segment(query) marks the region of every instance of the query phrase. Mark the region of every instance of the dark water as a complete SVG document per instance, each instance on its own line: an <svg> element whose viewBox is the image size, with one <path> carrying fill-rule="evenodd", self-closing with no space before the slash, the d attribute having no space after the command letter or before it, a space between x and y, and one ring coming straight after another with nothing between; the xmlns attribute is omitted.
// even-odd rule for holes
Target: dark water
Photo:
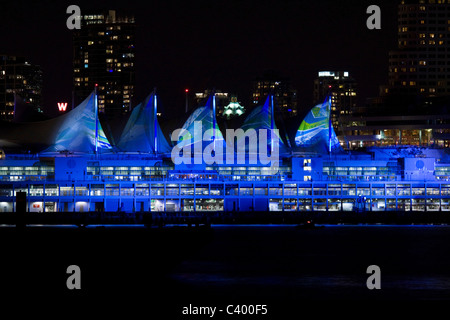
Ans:
<svg viewBox="0 0 450 320"><path fill-rule="evenodd" d="M106 311L120 308L143 311L148 315L163 314L155 319L181 319L181 308L188 304L213 305L223 309L229 304L267 304L275 319L290 319L289 315L302 313L303 308L316 306L324 312L331 301L350 310L356 305L378 306L388 301L399 305L430 300L450 300L450 226L327 226L322 229L306 230L288 226L215 226L210 230L190 230L181 228L153 229L125 227L88 228L84 230L73 228L29 228L20 232L12 228L0 228L0 239L2 246L0 269L0 290L7 292L8 300L3 300L4 304L19 302L23 304L54 305L59 300L80 309L89 304ZM66 286L66 267L73 264L79 265L82 271L82 290L69 291ZM381 269L381 290L369 290L366 286L368 265L378 265Z"/></svg>
<svg viewBox="0 0 450 320"><path fill-rule="evenodd" d="M172 278L199 290L207 296L214 295L222 297L233 291L234 296L282 299L429 299L450 299L450 228L446 227L328 226L324 229L310 230L299 230L293 227L259 227L215 228L214 240L176 268ZM381 270L381 290L367 290L366 281L369 276L366 272L369 265L378 265Z"/></svg>

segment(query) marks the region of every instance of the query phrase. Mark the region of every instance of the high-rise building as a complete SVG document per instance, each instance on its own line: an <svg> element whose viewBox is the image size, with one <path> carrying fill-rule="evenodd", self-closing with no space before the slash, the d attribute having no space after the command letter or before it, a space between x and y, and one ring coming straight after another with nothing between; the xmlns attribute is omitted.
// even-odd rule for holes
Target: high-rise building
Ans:
<svg viewBox="0 0 450 320"><path fill-rule="evenodd" d="M272 93L274 94L276 105L278 106L277 110L286 116L291 117L296 115L298 111L297 108L298 101L297 96L297 90L293 89L290 80L284 77L281 77L272 72L268 72L261 77L253 81L252 86L252 95L251 99L253 106L263 104L268 95Z"/></svg>
<svg viewBox="0 0 450 320"><path fill-rule="evenodd" d="M381 89L382 95L418 95L426 97L434 97L450 95L450 2L441 0L421 0L409 1L403 0L398 8L398 48L389 53L389 84Z"/></svg>
<svg viewBox="0 0 450 320"><path fill-rule="evenodd" d="M41 68L28 62L25 57L20 57L4 55L0 55L0 120L12 121L14 118L14 111L15 95L20 97L27 106L41 112L39 106L41 102L42 80L42 72Z"/></svg>
<svg viewBox="0 0 450 320"><path fill-rule="evenodd" d="M113 9L103 13L86 14L81 17L81 29L73 31L73 46L74 50L73 65L74 96L77 101L75 105L85 99L94 89L95 85L98 84L98 104L99 112L109 115L115 115L125 113L131 109L135 88L135 21L133 17L118 17Z"/></svg>
<svg viewBox="0 0 450 320"><path fill-rule="evenodd" d="M450 118L448 114L448 107L450 100L450 6L449 1L437 0L402 0L398 7L398 44L396 50L389 52L389 83L381 87L380 96L367 99L364 112L355 113L342 119L343 127L339 137L340 141L350 148L356 147L405 145L412 146L432 146L446 147L450 146Z"/></svg>
<svg viewBox="0 0 450 320"><path fill-rule="evenodd" d="M314 81L314 95L313 99L315 104L322 103L330 94L331 98L331 113L332 125L339 131L340 122L339 121L340 117L351 115L355 109L357 104L357 84L355 79L349 75L349 72L341 71L322 71L318 73L318 77Z"/></svg>

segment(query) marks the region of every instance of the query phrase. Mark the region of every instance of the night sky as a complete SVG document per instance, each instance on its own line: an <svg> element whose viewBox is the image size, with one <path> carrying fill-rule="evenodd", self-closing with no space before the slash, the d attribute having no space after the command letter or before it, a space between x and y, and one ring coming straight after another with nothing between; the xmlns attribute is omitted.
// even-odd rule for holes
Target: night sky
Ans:
<svg viewBox="0 0 450 320"><path fill-rule="evenodd" d="M56 110L58 101L71 101L72 83L72 31L66 28L67 5L78 4L82 10L103 9L115 9L126 14L134 15L137 21L136 58L136 104L157 87L165 113L184 109L185 87L194 92L209 88L235 93L244 106L249 103L251 81L268 70L274 70L290 79L299 93L299 107L310 108L312 103L313 80L319 70L347 70L358 80L360 96L359 103L364 104L365 98L378 95L379 85L387 82L388 60L388 51L396 48L397 10L398 1L354 1L350 0L334 1L315 0L311 1L268 0L264 1L213 0L207 1L174 1L170 0L142 1L22 1L6 2L2 0L0 4L0 54L25 56L33 63L41 66L44 72L43 95L43 106L49 110ZM382 13L382 30L368 30L366 26L366 8L372 4L380 5Z"/></svg>

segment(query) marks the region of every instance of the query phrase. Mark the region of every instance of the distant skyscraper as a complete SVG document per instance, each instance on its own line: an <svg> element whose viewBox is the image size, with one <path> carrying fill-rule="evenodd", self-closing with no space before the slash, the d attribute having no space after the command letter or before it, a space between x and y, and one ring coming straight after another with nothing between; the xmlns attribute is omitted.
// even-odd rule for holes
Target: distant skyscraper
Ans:
<svg viewBox="0 0 450 320"><path fill-rule="evenodd" d="M74 30L73 39L74 56L73 61L73 74L75 103L82 102L94 89L95 85L98 84L98 102L99 112L111 115L121 114L131 110L135 87L135 22L133 17L118 17L113 9L104 13L88 14L81 16L81 29Z"/></svg>
<svg viewBox="0 0 450 320"><path fill-rule="evenodd" d="M272 72L270 72L265 74L261 77L253 81L252 92L252 105L263 105L265 100L270 93L273 93L278 107L278 111L287 116L295 116L297 113L297 91L293 89L289 80L289 79L281 77Z"/></svg>
<svg viewBox="0 0 450 320"><path fill-rule="evenodd" d="M37 110L40 111L39 106L41 102L42 80L42 71L39 66L31 64L23 57L0 55L0 120L12 121L14 118L14 109L15 95L20 96L24 103Z"/></svg>
<svg viewBox="0 0 450 320"><path fill-rule="evenodd" d="M450 5L447 1L435 0L421 0L409 1L403 0L398 8L398 49L389 53L389 84L381 90L382 95L392 94L397 95L419 95L427 97L450 95L450 12Z"/></svg>
<svg viewBox="0 0 450 320"><path fill-rule="evenodd" d="M356 80L349 75L349 72L337 71L338 72L330 71L322 71L318 73L318 77L314 81L314 104L322 103L326 99L328 95L331 95L332 103L331 111L332 123L335 129L339 132L339 117L351 115L356 107L357 101L357 85Z"/></svg>
<svg viewBox="0 0 450 320"><path fill-rule="evenodd" d="M446 147L450 146L450 119L448 115L448 107L450 99L450 6L447 1L439 0L403 0L398 7L398 49L389 52L389 83L381 87L380 96L368 99L364 111L345 118L340 138L349 148L379 145L383 146L394 145L415 145L419 146L432 145Z"/></svg>

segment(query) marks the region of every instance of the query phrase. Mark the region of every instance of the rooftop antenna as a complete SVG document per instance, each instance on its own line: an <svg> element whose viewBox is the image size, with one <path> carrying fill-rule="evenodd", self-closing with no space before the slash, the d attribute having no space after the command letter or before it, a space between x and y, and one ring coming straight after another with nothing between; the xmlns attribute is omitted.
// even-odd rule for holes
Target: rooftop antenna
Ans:
<svg viewBox="0 0 450 320"><path fill-rule="evenodd" d="M158 151L157 138L158 133L157 128L157 102L156 87L155 87L153 92L153 96L154 102L153 100L154 110L154 147L155 153L156 155Z"/></svg>
<svg viewBox="0 0 450 320"><path fill-rule="evenodd" d="M188 97L189 89L186 88L185 91L186 96L185 107L185 112L187 115L188 111Z"/></svg>
<svg viewBox="0 0 450 320"><path fill-rule="evenodd" d="M274 97L273 92L270 93L271 109L271 134L271 154L273 151L273 131L275 126L274 119Z"/></svg>
<svg viewBox="0 0 450 320"><path fill-rule="evenodd" d="M215 153L215 144L216 126L216 104L215 93L215 89L213 89L212 95L213 119L213 149Z"/></svg>
<svg viewBox="0 0 450 320"><path fill-rule="evenodd" d="M332 130L332 123L331 118L332 120L331 113L331 95L329 95L328 98L328 106L329 110L328 114L329 120L329 137L328 150L331 157L332 148L331 144Z"/></svg>
<svg viewBox="0 0 450 320"><path fill-rule="evenodd" d="M98 146L98 123L99 119L98 114L98 101L97 92L98 84L95 84L94 91L94 110L96 119L95 130L95 153L97 156Z"/></svg>

